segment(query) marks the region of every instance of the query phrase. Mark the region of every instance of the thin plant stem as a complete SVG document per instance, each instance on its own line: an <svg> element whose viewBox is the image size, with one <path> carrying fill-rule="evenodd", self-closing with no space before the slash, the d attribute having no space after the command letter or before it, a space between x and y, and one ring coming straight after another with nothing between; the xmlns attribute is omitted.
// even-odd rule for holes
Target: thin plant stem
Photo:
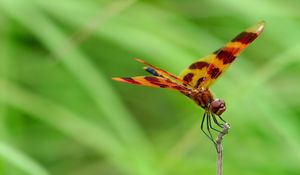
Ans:
<svg viewBox="0 0 300 175"><path fill-rule="evenodd" d="M217 175L222 175L223 173L222 164L223 166L223 153L222 142L224 138L225 135L228 134L228 130L230 129L230 125L227 123L225 123L223 128L222 131L223 132L220 132L216 140L217 148Z"/></svg>

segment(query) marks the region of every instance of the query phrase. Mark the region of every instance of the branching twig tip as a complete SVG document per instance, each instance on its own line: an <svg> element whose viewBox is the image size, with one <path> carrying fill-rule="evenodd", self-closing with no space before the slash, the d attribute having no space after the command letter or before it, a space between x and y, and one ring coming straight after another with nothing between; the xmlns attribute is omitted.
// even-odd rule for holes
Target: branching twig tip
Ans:
<svg viewBox="0 0 300 175"><path fill-rule="evenodd" d="M217 175L222 175L222 150L223 150L222 146L222 142L224 138L225 135L228 134L228 130L230 129L230 125L229 123L225 123L223 128L222 130L219 134L216 140L217 148L218 159L217 160Z"/></svg>

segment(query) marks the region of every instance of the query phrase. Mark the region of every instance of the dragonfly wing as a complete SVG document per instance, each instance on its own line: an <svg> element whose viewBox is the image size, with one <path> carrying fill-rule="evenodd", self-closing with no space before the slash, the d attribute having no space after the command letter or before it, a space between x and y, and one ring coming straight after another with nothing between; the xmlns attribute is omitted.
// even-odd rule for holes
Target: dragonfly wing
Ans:
<svg viewBox="0 0 300 175"><path fill-rule="evenodd" d="M191 90L169 79L163 77L153 76L137 76L135 77L126 77L128 78L123 77L117 78L113 78L113 80L126 83L138 85L145 86L153 87L158 88L163 88L187 92Z"/></svg>
<svg viewBox="0 0 300 175"><path fill-rule="evenodd" d="M264 28L264 22L261 22L249 28L242 32L229 42L223 47L219 49L210 55L194 63L188 68L185 70L181 76L185 80L192 76L190 84L196 88L202 87L206 89L210 87L227 69L239 54L261 34Z"/></svg>
<svg viewBox="0 0 300 175"><path fill-rule="evenodd" d="M144 67L145 70L150 73L156 76L160 76L168 79L172 79L181 84L184 86L188 86L188 82L185 81L179 77L168 72L153 65L145 61L138 58L135 58L135 60L148 66L149 67Z"/></svg>
<svg viewBox="0 0 300 175"><path fill-rule="evenodd" d="M213 59L214 55L209 55L207 56L202 58L190 65L189 67L182 71L182 72L180 75L180 77L188 83L189 83L190 86L194 87L198 87L203 80L208 68L210 64L212 59Z"/></svg>

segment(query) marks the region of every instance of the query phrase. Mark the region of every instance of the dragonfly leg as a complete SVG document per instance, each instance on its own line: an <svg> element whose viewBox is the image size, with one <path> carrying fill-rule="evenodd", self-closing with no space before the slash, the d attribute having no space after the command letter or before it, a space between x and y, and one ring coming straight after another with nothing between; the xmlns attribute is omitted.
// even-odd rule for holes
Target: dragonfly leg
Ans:
<svg viewBox="0 0 300 175"><path fill-rule="evenodd" d="M210 119L210 115L207 115L207 119L206 122L207 128L210 138L214 144L216 146L217 146L215 141L214 140L210 130L211 120Z"/></svg>
<svg viewBox="0 0 300 175"><path fill-rule="evenodd" d="M209 134L205 132L203 125L204 127L204 121L209 119L205 119L209 117L206 112L205 112L202 119L201 125L201 129L204 134L214 143L215 143L211 135L210 131L209 130Z"/></svg>
<svg viewBox="0 0 300 175"><path fill-rule="evenodd" d="M208 117L209 119L210 128L220 133L221 131L217 129L216 129L212 126L211 117L213 117L213 115L212 115ZM213 118L213 120L214 120L214 119ZM219 125L218 124L218 126L219 126Z"/></svg>
<svg viewBox="0 0 300 175"><path fill-rule="evenodd" d="M220 116L219 117L224 123L228 123Z"/></svg>
<svg viewBox="0 0 300 175"><path fill-rule="evenodd" d="M215 116L216 115L212 115L213 120L215 124L222 128L224 127L224 125L219 123ZM223 120L222 119L222 121L223 121Z"/></svg>

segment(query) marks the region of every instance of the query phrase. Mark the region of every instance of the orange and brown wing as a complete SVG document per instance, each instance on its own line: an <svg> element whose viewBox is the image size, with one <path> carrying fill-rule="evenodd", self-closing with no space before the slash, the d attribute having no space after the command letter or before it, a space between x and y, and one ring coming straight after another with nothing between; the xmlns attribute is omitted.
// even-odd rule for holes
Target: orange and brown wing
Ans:
<svg viewBox="0 0 300 175"><path fill-rule="evenodd" d="M262 32L264 28L264 22L261 22L249 28L242 32L232 40L212 54L194 63L181 74L181 76L185 81L190 80L189 83L193 86L197 88L202 87L207 89L215 82L217 78L225 72L229 66L241 52L259 36Z"/></svg>
<svg viewBox="0 0 300 175"><path fill-rule="evenodd" d="M190 86L195 87L199 87L200 83L203 81L205 74L206 76L207 69L209 66L212 60L215 56L216 55L212 54L202 58L192 64L187 68L181 72L180 77L184 80L189 83Z"/></svg>
<svg viewBox="0 0 300 175"><path fill-rule="evenodd" d="M113 80L126 83L138 85L145 86L153 87L158 88L163 88L187 92L191 90L187 88L168 79L163 77L153 76L137 76L135 77L126 77L128 78L123 77L117 78L113 78Z"/></svg>
<svg viewBox="0 0 300 175"><path fill-rule="evenodd" d="M168 79L172 79L185 86L188 86L188 82L185 81L179 77L168 72L153 65L145 61L138 58L135 58L135 60L148 66L154 69L155 70L151 70L150 68L151 72L150 73L154 74L152 75L158 74L155 76L159 76L164 77ZM144 67L145 70L149 72L149 69L148 67Z"/></svg>

